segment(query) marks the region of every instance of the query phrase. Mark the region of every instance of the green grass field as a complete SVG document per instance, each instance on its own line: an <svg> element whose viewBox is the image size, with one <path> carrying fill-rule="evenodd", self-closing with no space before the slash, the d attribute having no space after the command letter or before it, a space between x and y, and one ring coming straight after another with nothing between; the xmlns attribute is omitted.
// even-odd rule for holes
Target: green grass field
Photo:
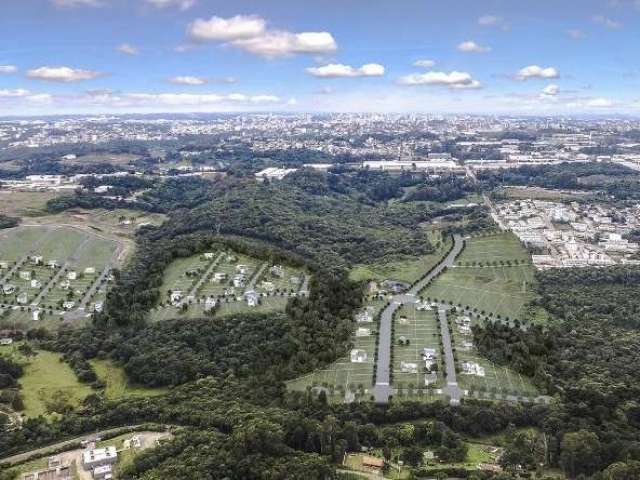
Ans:
<svg viewBox="0 0 640 480"><path fill-rule="evenodd" d="M422 297L444 301L471 307L479 312L492 313L511 320L522 319L525 314L528 303L535 298L534 285L534 274L533 267L526 265L514 267L451 268L434 280L432 284L420 293Z"/></svg>
<svg viewBox="0 0 640 480"><path fill-rule="evenodd" d="M61 391L68 400L70 404L75 406L79 405L84 398L93 392L90 386L82 384L78 381L72 369L65 363L61 361L61 354L44 351L39 351L35 357L26 358L16 352L15 356L26 364L24 375L20 378L21 392L24 402L25 408L24 412L27 417L35 417L47 413L47 403L55 393Z"/></svg>
<svg viewBox="0 0 640 480"><path fill-rule="evenodd" d="M355 281L370 280L374 280L381 281L387 279L391 279L411 283L418 279L426 272L440 261L442 257L451 246L451 242L450 238L442 238L439 231L435 231L428 234L429 239L434 245L441 241L440 247L432 254L400 260L392 262L366 265L357 265L350 271L350 278Z"/></svg>
<svg viewBox="0 0 640 480"><path fill-rule="evenodd" d="M128 382L126 375L123 369L109 360L101 360L95 359L90 361L99 379L105 383L104 393L106 398L111 400L127 397L160 395L166 393L166 389L158 388L149 388L132 385Z"/></svg>
<svg viewBox="0 0 640 480"><path fill-rule="evenodd" d="M472 265L474 261L476 265L481 263L485 265L495 262L504 262L517 260L522 263L530 263L530 256L520 243L517 237L511 233L500 233L487 236L481 236L468 239L466 242L465 248L457 260L457 265Z"/></svg>

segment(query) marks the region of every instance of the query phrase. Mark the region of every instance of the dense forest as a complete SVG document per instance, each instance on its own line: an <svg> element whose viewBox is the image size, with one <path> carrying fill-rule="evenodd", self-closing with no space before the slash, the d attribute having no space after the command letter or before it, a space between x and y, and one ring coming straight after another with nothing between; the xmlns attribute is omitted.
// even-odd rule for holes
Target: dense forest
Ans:
<svg viewBox="0 0 640 480"><path fill-rule="evenodd" d="M8 216L3 214L0 214L0 229L11 228L16 226L20 224L20 219L15 217Z"/></svg>
<svg viewBox="0 0 640 480"><path fill-rule="evenodd" d="M561 466L572 478L583 475L596 479L638 478L631 473L637 472L640 459L640 374L637 368L640 334L636 317L640 307L637 288L640 269L628 267L614 267L602 269L574 269L546 271L538 274L540 297L538 303L560 320L544 329L536 327L523 332L498 324L474 329L474 338L481 352L498 363L509 364L523 374L530 375L539 385L554 395L557 401L541 425L548 436L551 460Z"/></svg>

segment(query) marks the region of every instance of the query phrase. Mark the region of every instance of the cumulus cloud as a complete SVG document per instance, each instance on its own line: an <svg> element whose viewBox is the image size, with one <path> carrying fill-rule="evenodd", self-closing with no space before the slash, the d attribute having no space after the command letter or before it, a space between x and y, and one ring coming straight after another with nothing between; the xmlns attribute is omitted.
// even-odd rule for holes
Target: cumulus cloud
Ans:
<svg viewBox="0 0 640 480"><path fill-rule="evenodd" d="M594 22L603 26L610 29L618 29L622 27L622 23L602 15L596 15L592 17Z"/></svg>
<svg viewBox="0 0 640 480"><path fill-rule="evenodd" d="M126 55L134 56L139 54L139 50L138 48L127 43L124 43L115 48L117 51Z"/></svg>
<svg viewBox="0 0 640 480"><path fill-rule="evenodd" d="M249 95L237 93L225 94L226 95L210 93L201 94L179 93L128 93L118 96L119 104L124 106L145 105L158 107L163 106L176 107L225 104L241 104L245 105L270 104L279 103L282 101L278 96L272 95Z"/></svg>
<svg viewBox="0 0 640 480"><path fill-rule="evenodd" d="M482 46L473 41L465 41L461 43L457 46L457 49L463 52L470 53L485 53L491 51L491 48L487 46Z"/></svg>
<svg viewBox="0 0 640 480"><path fill-rule="evenodd" d="M266 21L262 18L254 15L239 15L228 18L213 16L209 20L197 19L188 26L187 33L192 40L198 42L221 42L257 55L270 58L299 54L322 54L335 52L338 48L335 40L329 32L306 32L296 33L283 30L268 30Z"/></svg>
<svg viewBox="0 0 640 480"><path fill-rule="evenodd" d="M542 94L542 95L546 97L550 97L557 96L560 90L558 85L554 84L550 84L543 89Z"/></svg>
<svg viewBox="0 0 640 480"><path fill-rule="evenodd" d="M172 8L177 8L182 11L186 11L196 4L196 0L145 0L147 4L154 7L159 9Z"/></svg>
<svg viewBox="0 0 640 480"><path fill-rule="evenodd" d="M75 69L64 66L56 67L45 66L28 70L27 77L40 80L47 81L68 83L94 79L105 75L99 72L87 70Z"/></svg>
<svg viewBox="0 0 640 480"><path fill-rule="evenodd" d="M383 76L385 72L384 66L374 63L366 64L358 68L342 64L329 64L318 67L311 67L306 69L307 73L318 78L365 77L374 77Z"/></svg>
<svg viewBox="0 0 640 480"><path fill-rule="evenodd" d="M401 85L408 86L428 85L443 86L453 89L477 89L482 87L481 83L473 78L470 73L464 72L453 71L449 73L443 72L431 72L412 74L399 78L397 83Z"/></svg>
<svg viewBox="0 0 640 480"><path fill-rule="evenodd" d="M207 78L191 76L177 76L169 79L169 83L193 86L205 85L209 82Z"/></svg>
<svg viewBox="0 0 640 480"><path fill-rule="evenodd" d="M84 6L93 7L101 7L106 5L104 1L100 0L50 0L54 5L60 7L80 7Z"/></svg>
<svg viewBox="0 0 640 480"><path fill-rule="evenodd" d="M431 68L435 66L436 62L432 60L428 59L419 59L413 63L413 66L421 68Z"/></svg>
<svg viewBox="0 0 640 480"><path fill-rule="evenodd" d="M552 67L548 67L544 68L537 65L530 65L519 70L516 74L514 78L518 80L522 81L530 79L551 79L558 78L559 74L556 68Z"/></svg>
<svg viewBox="0 0 640 480"><path fill-rule="evenodd" d="M13 74L17 72L17 67L13 65L0 65L0 74Z"/></svg>
<svg viewBox="0 0 640 480"><path fill-rule="evenodd" d="M223 42L254 38L263 34L266 30L266 21L260 17L252 15L250 16L238 15L227 19L215 16L211 17L209 20L197 19L188 26L188 34L192 40L201 42L212 41L219 41Z"/></svg>

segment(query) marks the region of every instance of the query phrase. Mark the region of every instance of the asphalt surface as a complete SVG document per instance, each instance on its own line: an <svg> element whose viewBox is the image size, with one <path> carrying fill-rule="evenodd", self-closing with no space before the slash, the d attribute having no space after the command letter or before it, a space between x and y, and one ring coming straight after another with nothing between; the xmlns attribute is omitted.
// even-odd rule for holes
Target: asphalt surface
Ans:
<svg viewBox="0 0 640 480"><path fill-rule="evenodd" d="M441 273L445 268L453 265L456 257L462 250L464 243L461 235L454 235L454 246L448 255L424 278L415 284L407 293L394 296L389 305L381 312L379 330L379 342L377 356L376 384L373 389L375 403L387 404L393 392L390 382L392 333L393 314L403 305L418 302L416 296L427 284ZM451 358L455 376L455 367L451 353ZM449 339L449 348L451 351L451 344Z"/></svg>

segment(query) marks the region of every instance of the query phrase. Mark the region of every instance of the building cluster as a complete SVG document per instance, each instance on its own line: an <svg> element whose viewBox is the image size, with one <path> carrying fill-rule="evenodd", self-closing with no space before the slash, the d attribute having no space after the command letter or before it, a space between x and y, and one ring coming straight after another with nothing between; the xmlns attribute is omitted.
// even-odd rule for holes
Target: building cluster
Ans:
<svg viewBox="0 0 640 480"><path fill-rule="evenodd" d="M631 234L640 228L640 205L629 207L615 207L597 203L562 203L539 200L518 200L499 203L496 207L496 214L500 224L512 231L522 243L533 251L532 262L539 269L596 266L605 266L619 264L640 264L638 253L640 247Z"/></svg>

